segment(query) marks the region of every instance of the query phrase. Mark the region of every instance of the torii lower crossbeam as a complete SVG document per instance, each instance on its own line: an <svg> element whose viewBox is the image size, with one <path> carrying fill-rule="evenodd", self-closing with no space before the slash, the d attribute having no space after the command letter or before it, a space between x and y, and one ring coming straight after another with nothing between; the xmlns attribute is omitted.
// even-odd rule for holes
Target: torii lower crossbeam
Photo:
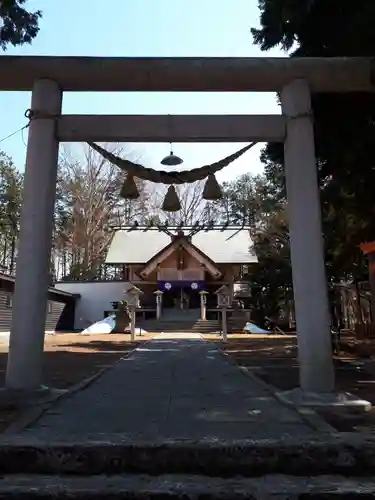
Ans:
<svg viewBox="0 0 375 500"><path fill-rule="evenodd" d="M114 115L110 116L102 115L63 115L57 122L58 139L63 142L186 142L284 142L286 129L286 119L281 115L171 115Z"/></svg>

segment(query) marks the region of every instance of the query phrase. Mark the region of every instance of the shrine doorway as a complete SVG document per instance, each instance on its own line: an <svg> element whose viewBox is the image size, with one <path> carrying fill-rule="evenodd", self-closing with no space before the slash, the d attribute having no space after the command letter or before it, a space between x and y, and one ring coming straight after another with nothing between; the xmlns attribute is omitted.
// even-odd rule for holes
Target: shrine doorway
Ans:
<svg viewBox="0 0 375 500"><path fill-rule="evenodd" d="M200 309L200 297L199 292L201 288L198 283L193 283L181 281L182 282L165 283L163 290L163 308L168 309L183 310L196 309Z"/></svg>

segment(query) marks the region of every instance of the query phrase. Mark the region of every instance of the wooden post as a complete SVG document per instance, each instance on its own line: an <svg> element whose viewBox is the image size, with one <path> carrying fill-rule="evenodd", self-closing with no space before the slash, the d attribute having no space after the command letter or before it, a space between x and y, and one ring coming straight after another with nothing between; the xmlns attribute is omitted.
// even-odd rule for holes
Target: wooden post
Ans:
<svg viewBox="0 0 375 500"><path fill-rule="evenodd" d="M361 251L362 249L363 254L368 256L369 276L369 282L371 294L371 321L375 323L375 241L367 242L360 245Z"/></svg>
<svg viewBox="0 0 375 500"><path fill-rule="evenodd" d="M369 262L369 281L371 296L371 320L374 324L375 320L375 252L371 252L368 256Z"/></svg>
<svg viewBox="0 0 375 500"><path fill-rule="evenodd" d="M227 331L227 311L225 307L223 307L222 310L222 324L223 340L226 342L228 338Z"/></svg>
<svg viewBox="0 0 375 500"><path fill-rule="evenodd" d="M208 292L204 291L200 291L202 292L199 292L200 297L201 313L201 319L205 321L207 319L206 315L206 311L207 297Z"/></svg>
<svg viewBox="0 0 375 500"><path fill-rule="evenodd" d="M136 314L136 310L134 306L133 305L130 309L131 321L130 325L131 335L131 341L133 342L136 340L135 335L135 328Z"/></svg>

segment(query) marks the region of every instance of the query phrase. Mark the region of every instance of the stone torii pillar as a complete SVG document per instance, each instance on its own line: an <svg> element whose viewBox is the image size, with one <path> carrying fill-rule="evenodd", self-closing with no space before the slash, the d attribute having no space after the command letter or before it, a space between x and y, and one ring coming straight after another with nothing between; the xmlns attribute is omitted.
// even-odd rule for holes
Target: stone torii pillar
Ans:
<svg viewBox="0 0 375 500"><path fill-rule="evenodd" d="M331 330L324 255L320 200L315 153L313 124L311 112L311 99L309 87L306 81L298 79L285 86L281 93L282 111L287 120L287 130L285 144L285 169L290 235L292 268L298 343L298 353L300 368L300 387L303 393L325 394L334 392L334 377L331 342Z"/></svg>
<svg viewBox="0 0 375 500"><path fill-rule="evenodd" d="M58 141L56 135L56 116L61 115L62 91L56 83L46 78L35 81L32 93L31 110L38 114L30 121L20 227L20 235L17 260L16 280L13 304L12 321L6 378L6 389L31 392L42 389L41 378L48 288L50 280L50 263L58 157Z"/></svg>

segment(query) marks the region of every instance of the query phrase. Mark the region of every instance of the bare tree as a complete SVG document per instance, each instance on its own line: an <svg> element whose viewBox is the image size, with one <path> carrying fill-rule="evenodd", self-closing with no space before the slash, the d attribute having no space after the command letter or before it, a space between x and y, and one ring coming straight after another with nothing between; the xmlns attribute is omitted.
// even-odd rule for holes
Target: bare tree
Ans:
<svg viewBox="0 0 375 500"><path fill-rule="evenodd" d="M140 195L138 199L134 200L124 199L119 198L113 212L111 219L111 225L118 226L129 225L136 221L139 223L147 223L153 215L155 211L153 200L153 194L155 191L153 184L139 179L135 179Z"/></svg>
<svg viewBox="0 0 375 500"><path fill-rule="evenodd" d="M112 224L120 224L129 218L145 211L146 196L143 182L139 183L140 198L128 204L126 200L120 201L118 195L124 177L120 170L86 145L83 149L83 154L78 157L66 148L61 157L56 208L56 214L54 256L53 260L58 274L74 279L92 279L96 278L104 262L106 253L113 233L108 226Z"/></svg>

